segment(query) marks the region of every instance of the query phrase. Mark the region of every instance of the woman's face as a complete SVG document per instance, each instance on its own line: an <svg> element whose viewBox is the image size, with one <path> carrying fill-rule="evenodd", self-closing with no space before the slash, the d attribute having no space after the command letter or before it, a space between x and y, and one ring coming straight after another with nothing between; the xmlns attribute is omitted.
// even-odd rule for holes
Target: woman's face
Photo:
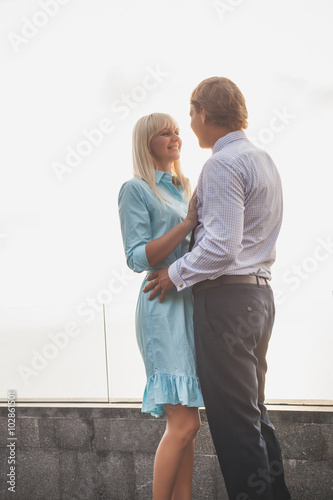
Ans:
<svg viewBox="0 0 333 500"><path fill-rule="evenodd" d="M172 163L180 158L180 153L182 142L179 136L179 132L178 128L171 127L167 127L158 132L155 136L153 136L150 142L150 150L151 154L154 159L157 166L164 168L167 166L171 166Z"/></svg>

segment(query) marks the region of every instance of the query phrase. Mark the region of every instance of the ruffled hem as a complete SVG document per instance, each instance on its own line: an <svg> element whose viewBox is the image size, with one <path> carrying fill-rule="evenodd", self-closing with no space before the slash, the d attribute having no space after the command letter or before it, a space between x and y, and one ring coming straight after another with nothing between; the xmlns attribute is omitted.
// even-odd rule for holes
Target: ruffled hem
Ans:
<svg viewBox="0 0 333 500"><path fill-rule="evenodd" d="M164 373L157 373L149 378L146 385L143 398L142 408L142 412L149 413L156 417L162 417L165 413L163 406L165 404L180 404L192 407L200 407L204 406L200 385L198 377L194 376L176 375Z"/></svg>

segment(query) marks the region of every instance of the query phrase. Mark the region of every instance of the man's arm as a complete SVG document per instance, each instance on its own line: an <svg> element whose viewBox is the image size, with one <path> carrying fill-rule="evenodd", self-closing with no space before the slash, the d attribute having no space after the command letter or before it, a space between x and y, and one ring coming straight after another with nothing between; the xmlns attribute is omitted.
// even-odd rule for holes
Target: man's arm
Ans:
<svg viewBox="0 0 333 500"><path fill-rule="evenodd" d="M242 250L244 215L244 193L245 189L243 177L238 167L212 157L206 164L204 168L198 184L198 200L202 205L202 212L200 222L203 226L199 232L203 234L191 252L186 254L170 266L168 275L179 291L183 289L205 279L213 279L223 274L223 270L232 264Z"/></svg>
<svg viewBox="0 0 333 500"><path fill-rule="evenodd" d="M184 255L170 266L150 275L147 279L152 281L143 291L147 292L153 290L148 298L153 298L161 291L161 302L168 291L172 288L171 283L180 291L200 281L207 279L213 279L223 274L223 270L232 264L242 250L244 211L244 193L245 189L243 177L239 169L235 166L212 157L206 162L198 183L198 201L202 206L201 217L199 221L203 226L203 235L191 252Z"/></svg>

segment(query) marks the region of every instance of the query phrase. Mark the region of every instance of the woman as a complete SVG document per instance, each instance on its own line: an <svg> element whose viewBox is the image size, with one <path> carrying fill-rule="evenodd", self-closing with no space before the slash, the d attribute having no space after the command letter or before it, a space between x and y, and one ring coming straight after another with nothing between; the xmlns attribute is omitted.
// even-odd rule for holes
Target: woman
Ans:
<svg viewBox="0 0 333 500"><path fill-rule="evenodd" d="M154 468L153 500L191 500L194 453L194 439L200 427L198 407L204 405L196 369L192 315L193 311L191 290L187 289L180 294L173 288L162 304L157 300L150 301L142 291L147 282L143 280L136 309L136 325L137 341L145 364L147 382L143 398L142 411L158 417L166 414L166 430L156 452ZM188 210L187 203L190 196L189 182L182 173L179 160L181 145L177 123L170 115L154 113L140 118L133 130L133 152L134 178L122 185L119 195L119 211L124 245L128 267L137 272L147 271L147 275L153 271L169 265L188 251L190 233L197 223L196 206L196 194L191 198Z"/></svg>

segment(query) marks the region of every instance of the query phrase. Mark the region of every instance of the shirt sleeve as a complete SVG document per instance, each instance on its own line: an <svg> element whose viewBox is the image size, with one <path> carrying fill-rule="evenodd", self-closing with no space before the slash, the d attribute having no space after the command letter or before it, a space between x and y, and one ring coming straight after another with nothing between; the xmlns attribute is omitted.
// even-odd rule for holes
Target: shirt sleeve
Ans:
<svg viewBox="0 0 333 500"><path fill-rule="evenodd" d="M150 217L145 198L139 186L129 181L121 187L118 198L118 204L120 221L124 247L126 257L126 261L129 268L136 272L141 272L150 268L146 253L146 244L152 239Z"/></svg>
<svg viewBox="0 0 333 500"><path fill-rule="evenodd" d="M198 183L198 203L202 205L202 213L200 223L204 230L204 235L191 251L171 265L169 269L169 276L179 291L198 282L208 279L214 279L223 274L223 270L231 265L237 258L242 249L244 217L244 198L245 188L242 173L233 165L210 158L205 165Z"/></svg>

